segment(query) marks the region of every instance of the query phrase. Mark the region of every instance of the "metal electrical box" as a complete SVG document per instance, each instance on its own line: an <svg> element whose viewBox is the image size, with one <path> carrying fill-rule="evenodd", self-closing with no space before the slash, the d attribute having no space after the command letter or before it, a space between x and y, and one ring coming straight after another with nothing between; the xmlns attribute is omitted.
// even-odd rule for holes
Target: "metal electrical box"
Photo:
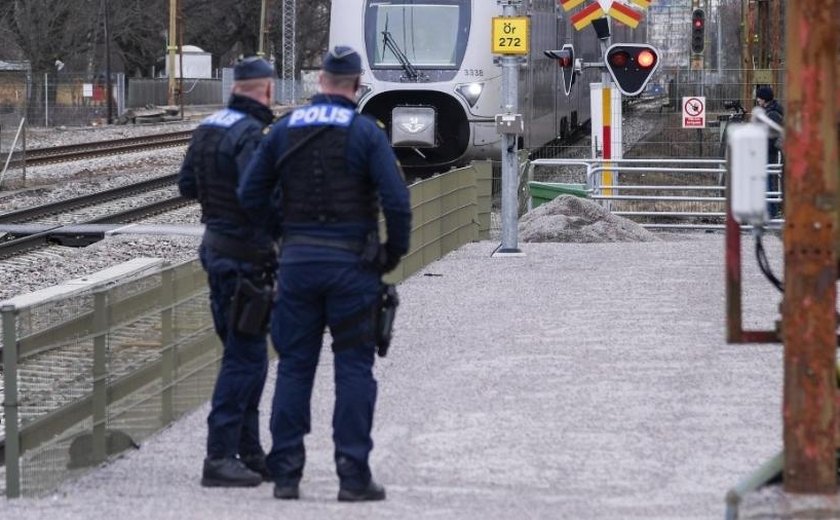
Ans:
<svg viewBox="0 0 840 520"><path fill-rule="evenodd" d="M767 188L768 148L769 131L766 125L755 123L734 124L727 129L731 186L730 198L734 217L739 223L760 226L764 225L768 220Z"/></svg>
<svg viewBox="0 0 840 520"><path fill-rule="evenodd" d="M524 133L524 122L522 114L509 114L497 114L495 117L496 129L499 134L505 134L520 135Z"/></svg>

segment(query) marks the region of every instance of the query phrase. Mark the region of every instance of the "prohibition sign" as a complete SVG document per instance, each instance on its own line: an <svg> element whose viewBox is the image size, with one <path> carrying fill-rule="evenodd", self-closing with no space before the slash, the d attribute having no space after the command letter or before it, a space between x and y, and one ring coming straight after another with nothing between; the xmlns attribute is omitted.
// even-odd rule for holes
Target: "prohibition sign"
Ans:
<svg viewBox="0 0 840 520"><path fill-rule="evenodd" d="M685 114L690 117L698 117L702 115L704 111L704 101L696 97L692 97L687 99L685 103L684 110Z"/></svg>

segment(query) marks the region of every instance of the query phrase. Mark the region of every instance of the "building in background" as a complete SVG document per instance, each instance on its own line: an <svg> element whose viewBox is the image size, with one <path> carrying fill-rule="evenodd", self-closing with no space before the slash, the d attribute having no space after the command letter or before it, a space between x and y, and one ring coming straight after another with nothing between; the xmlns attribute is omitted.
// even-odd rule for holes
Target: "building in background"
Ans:
<svg viewBox="0 0 840 520"><path fill-rule="evenodd" d="M196 46L190 45L184 45L182 50L183 58L183 77L194 79L208 79L212 78L212 55ZM181 77L181 54L175 54L175 64L174 69L176 78ZM162 77L166 77L166 71L169 67L169 56L166 56L166 68L162 73Z"/></svg>

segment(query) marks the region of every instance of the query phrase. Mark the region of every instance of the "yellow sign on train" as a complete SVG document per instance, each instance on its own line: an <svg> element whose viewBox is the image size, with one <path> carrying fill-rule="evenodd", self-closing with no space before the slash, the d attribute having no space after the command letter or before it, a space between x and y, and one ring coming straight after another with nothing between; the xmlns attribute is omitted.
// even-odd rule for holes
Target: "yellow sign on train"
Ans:
<svg viewBox="0 0 840 520"><path fill-rule="evenodd" d="M529 42L530 38L529 29L529 17L494 17L492 20L492 53L506 55L527 55L529 52Z"/></svg>

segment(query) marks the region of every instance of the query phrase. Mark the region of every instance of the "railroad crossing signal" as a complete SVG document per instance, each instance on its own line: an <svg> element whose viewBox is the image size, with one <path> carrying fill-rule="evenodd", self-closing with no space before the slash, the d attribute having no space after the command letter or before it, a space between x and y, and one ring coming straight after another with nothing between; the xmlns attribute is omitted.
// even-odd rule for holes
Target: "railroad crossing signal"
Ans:
<svg viewBox="0 0 840 520"><path fill-rule="evenodd" d="M705 36L704 32L705 28L705 14L703 10L698 8L693 10L692 16L691 45L692 52L696 54L700 54L704 52Z"/></svg>
<svg viewBox="0 0 840 520"><path fill-rule="evenodd" d="M548 50L544 51L545 55L553 59L557 60L559 66L562 70L565 95L569 96L575 81L577 73L575 65L575 56L573 44L566 44L559 50Z"/></svg>
<svg viewBox="0 0 840 520"><path fill-rule="evenodd" d="M605 64L613 80L624 95L632 96L641 93L659 65L659 53L653 46L645 44L638 44L618 43L609 47L605 55Z"/></svg>

